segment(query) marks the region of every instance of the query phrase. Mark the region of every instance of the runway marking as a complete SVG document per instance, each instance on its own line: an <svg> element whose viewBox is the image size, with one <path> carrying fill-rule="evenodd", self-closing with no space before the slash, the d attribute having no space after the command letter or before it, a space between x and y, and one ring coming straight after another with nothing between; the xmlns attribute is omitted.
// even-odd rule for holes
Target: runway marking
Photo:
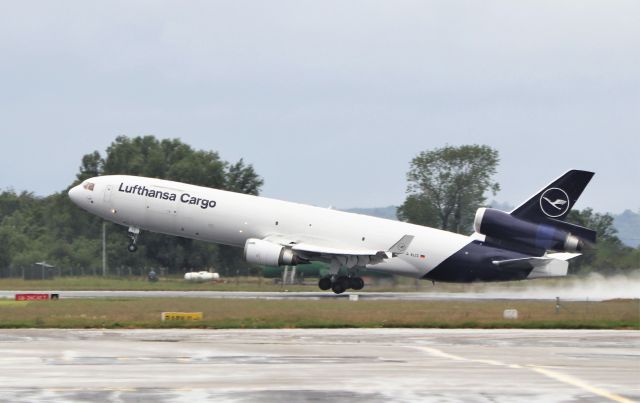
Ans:
<svg viewBox="0 0 640 403"><path fill-rule="evenodd" d="M499 361L492 360L478 359L472 359L464 357L453 355L434 348L426 347L415 347L421 350L425 351L434 356L451 359L457 361L474 362L492 365L497 366L510 366L507 364L503 363Z"/></svg>
<svg viewBox="0 0 640 403"><path fill-rule="evenodd" d="M590 385L579 379L566 374L561 373L540 367L530 366L529 368L534 371L556 380L569 384L614 401L621 403L633 403L633 401L600 388Z"/></svg>
<svg viewBox="0 0 640 403"><path fill-rule="evenodd" d="M458 361L468 361L470 360L463 357L462 357L449 354L437 349L428 347L416 347L416 348L424 351L434 356L440 357L442 358L446 358Z"/></svg>
<svg viewBox="0 0 640 403"><path fill-rule="evenodd" d="M527 369L531 371L536 372L549 378L571 385L616 402L621 403L635 403L631 400L597 387L593 386L582 380L569 375L554 371L541 367L530 365L507 364L499 361L482 359L474 359L450 354L438 349L430 347L419 346L414 348L421 350L433 356L457 361L466 362L481 363L496 366L502 366L515 369Z"/></svg>

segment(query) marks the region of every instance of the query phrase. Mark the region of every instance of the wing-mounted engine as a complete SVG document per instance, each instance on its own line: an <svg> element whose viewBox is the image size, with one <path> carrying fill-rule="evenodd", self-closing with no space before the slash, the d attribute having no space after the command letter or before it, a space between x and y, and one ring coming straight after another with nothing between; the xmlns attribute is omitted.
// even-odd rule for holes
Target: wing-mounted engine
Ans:
<svg viewBox="0 0 640 403"><path fill-rule="evenodd" d="M563 222L556 225L551 221L535 223L521 219L502 211L488 208L481 208L477 210L474 222L475 231L486 236L492 240L498 240L502 246L512 245L518 248L519 246L536 250L541 254L548 250L567 252L579 252L583 250L585 243L581 238L568 231L573 227L579 232L592 231L587 229Z"/></svg>
<svg viewBox="0 0 640 403"><path fill-rule="evenodd" d="M290 265L295 265L309 263L306 259L300 257L290 248L268 241L251 238L245 242L244 254L245 260L249 263L271 266Z"/></svg>

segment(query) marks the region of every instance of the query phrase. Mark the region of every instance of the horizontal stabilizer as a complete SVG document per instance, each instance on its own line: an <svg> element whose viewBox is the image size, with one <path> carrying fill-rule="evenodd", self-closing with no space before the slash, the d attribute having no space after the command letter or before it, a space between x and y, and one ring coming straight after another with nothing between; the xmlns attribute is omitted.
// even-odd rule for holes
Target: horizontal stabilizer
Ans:
<svg viewBox="0 0 640 403"><path fill-rule="evenodd" d="M576 257L581 256L581 254L579 253L571 253L561 252L559 253L553 253L546 255L550 258L566 261L567 261Z"/></svg>
<svg viewBox="0 0 640 403"><path fill-rule="evenodd" d="M498 261L493 261L492 263L502 269L518 272L529 270L527 277L529 279L549 277L557 277L566 276L568 271L568 260L572 258L581 255L576 253L556 253L541 257L531 257Z"/></svg>
<svg viewBox="0 0 640 403"><path fill-rule="evenodd" d="M492 261L493 264L501 268L510 269L533 269L531 268L542 266L548 263L548 262L553 259L545 257L528 257L524 258L512 259L497 261Z"/></svg>

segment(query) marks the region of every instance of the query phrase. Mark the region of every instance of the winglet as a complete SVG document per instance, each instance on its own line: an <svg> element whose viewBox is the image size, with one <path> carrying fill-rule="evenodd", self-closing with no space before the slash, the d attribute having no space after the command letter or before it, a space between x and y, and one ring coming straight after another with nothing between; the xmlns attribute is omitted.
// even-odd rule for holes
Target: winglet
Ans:
<svg viewBox="0 0 640 403"><path fill-rule="evenodd" d="M413 235L404 235L401 239L392 246L388 251L389 252L395 255L404 253L408 248L412 241L413 241L414 237Z"/></svg>

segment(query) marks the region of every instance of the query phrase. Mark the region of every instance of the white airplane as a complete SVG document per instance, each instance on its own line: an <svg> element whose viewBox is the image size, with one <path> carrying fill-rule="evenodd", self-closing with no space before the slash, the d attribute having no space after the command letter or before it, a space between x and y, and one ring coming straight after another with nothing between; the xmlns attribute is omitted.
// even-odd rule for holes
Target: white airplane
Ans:
<svg viewBox="0 0 640 403"><path fill-rule="evenodd" d="M567 274L569 259L579 255L585 241L595 243L595 232L563 221L592 177L593 172L570 170L510 213L488 208L477 209L474 225L475 233L467 236L418 225L278 200L151 178L120 175L94 177L71 189L68 195L74 203L91 213L129 228L129 250L134 253L140 229L245 248L244 255L247 262L262 265L297 265L315 261L330 263L330 275L319 280L319 287L339 294L348 289L361 290L365 284L359 275L363 269L442 282L500 281L562 276ZM339 268L346 268L347 275L339 275Z"/></svg>

